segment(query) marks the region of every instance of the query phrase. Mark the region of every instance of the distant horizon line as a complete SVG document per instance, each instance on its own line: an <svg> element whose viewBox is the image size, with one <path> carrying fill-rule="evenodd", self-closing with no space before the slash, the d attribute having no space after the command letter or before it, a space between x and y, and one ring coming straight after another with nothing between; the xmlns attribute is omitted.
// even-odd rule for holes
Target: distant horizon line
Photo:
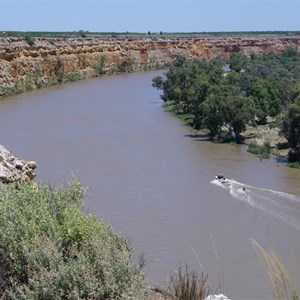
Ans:
<svg viewBox="0 0 300 300"><path fill-rule="evenodd" d="M146 31L100 31L78 30L6 30L0 29L0 33L75 33L106 34L197 34L220 33L300 33L300 29L298 30L236 30L216 31L162 31L164 30L156 31L150 31L152 30Z"/></svg>

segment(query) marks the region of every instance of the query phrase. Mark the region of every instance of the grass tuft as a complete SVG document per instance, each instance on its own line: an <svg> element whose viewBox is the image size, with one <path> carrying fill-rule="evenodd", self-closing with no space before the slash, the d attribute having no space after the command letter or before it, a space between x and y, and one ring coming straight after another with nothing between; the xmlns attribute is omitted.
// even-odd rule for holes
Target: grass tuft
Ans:
<svg viewBox="0 0 300 300"><path fill-rule="evenodd" d="M183 300L181 299L190 300L201 300L208 296L209 292L209 288L207 282L208 276L202 273L200 277L198 275L195 271L189 271L186 264L185 273L180 266L175 275L170 275L170 282L169 286L170 294L172 295L172 299L177 300Z"/></svg>

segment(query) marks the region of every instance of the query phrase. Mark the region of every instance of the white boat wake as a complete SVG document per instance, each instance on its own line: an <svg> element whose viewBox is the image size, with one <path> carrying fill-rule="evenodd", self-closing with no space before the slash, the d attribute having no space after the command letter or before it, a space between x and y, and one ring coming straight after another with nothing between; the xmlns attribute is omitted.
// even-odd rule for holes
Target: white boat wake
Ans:
<svg viewBox="0 0 300 300"><path fill-rule="evenodd" d="M221 183L219 180L215 179L210 182L224 189L228 190L231 196L244 202L251 206L260 210L280 220L298 230L300 230L300 221L299 217L300 213L300 197L295 196L295 195L270 189L256 187L239 182L233 179L228 179L226 183Z"/></svg>

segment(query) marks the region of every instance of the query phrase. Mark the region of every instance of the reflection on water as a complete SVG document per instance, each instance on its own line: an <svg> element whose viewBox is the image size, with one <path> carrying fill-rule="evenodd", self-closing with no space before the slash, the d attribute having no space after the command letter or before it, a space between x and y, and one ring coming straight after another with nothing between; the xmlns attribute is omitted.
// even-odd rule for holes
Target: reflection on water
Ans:
<svg viewBox="0 0 300 300"><path fill-rule="evenodd" d="M165 283L170 271L185 263L198 272L202 271L198 263L200 259L203 270L209 274L209 281L216 289L224 277L224 293L232 299L264 299L273 297L267 276L249 240L254 239L267 250L272 249L276 250L286 266L299 292L300 264L299 204L300 188L299 183L300 171L287 168L274 160L260 160L246 152L243 147L216 144L201 138L191 138L191 130L174 117L163 110L158 92L150 86L152 78L162 72L152 72L89 80L12 97L0 101L0 119L1 143L17 155L38 162L38 180L49 180L53 185L68 181L74 172L90 189L90 196L86 199L88 210L111 224L117 230L122 232L134 244L136 255L144 252L147 262L147 271L150 282ZM228 189L219 188L209 182L220 172L232 179ZM245 196L241 190L245 185L246 189ZM218 252L219 264L215 259Z"/></svg>

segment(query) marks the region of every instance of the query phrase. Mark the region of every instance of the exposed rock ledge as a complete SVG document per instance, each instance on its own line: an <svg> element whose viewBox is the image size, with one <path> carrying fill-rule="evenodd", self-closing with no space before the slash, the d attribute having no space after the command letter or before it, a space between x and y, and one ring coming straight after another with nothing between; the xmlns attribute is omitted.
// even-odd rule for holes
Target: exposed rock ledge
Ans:
<svg viewBox="0 0 300 300"><path fill-rule="evenodd" d="M5 183L9 183L29 181L35 178L37 174L36 174L35 170L37 166L36 162L32 161L26 161L18 157L15 157L11 152L1 145L0 146L0 182Z"/></svg>
<svg viewBox="0 0 300 300"><path fill-rule="evenodd" d="M300 36L252 36L194 37L160 38L126 38L122 39L98 38L35 38L34 44L30 46L23 37L12 37L0 38L0 96L6 96L67 81L72 81L105 74L114 74L120 72L136 70L147 70L165 66L172 62L178 54L192 59L199 58L209 60L218 57L227 58L233 53L241 53L246 55L267 53L271 52L282 53L288 46L300 50Z"/></svg>

